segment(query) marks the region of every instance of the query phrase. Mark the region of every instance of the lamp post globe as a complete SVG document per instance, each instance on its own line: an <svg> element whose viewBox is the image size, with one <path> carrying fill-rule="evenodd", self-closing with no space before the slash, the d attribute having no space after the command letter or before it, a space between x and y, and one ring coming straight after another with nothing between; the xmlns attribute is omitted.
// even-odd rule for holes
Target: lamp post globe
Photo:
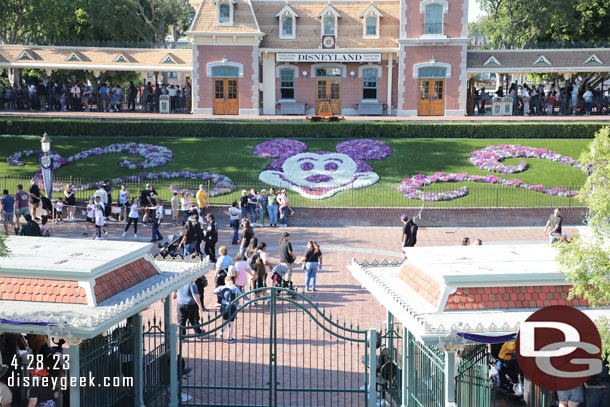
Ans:
<svg viewBox="0 0 610 407"><path fill-rule="evenodd" d="M45 155L48 155L51 149L51 140L47 133L45 132L41 140L41 149Z"/></svg>

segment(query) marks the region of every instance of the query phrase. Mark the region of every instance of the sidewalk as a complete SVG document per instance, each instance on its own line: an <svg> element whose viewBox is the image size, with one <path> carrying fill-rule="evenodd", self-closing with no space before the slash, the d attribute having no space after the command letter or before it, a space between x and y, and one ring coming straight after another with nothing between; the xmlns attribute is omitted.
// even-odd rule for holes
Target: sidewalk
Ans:
<svg viewBox="0 0 610 407"><path fill-rule="evenodd" d="M0 118L24 118L47 119L51 118L74 119L131 120L185 120L196 121L200 120L207 121L264 121L305 122L305 116L260 115L256 116L214 115L170 114L135 112L117 112L113 113L95 112L40 112L18 111L0 111ZM369 121L386 122L416 122L439 123L455 123L459 122L466 123L472 122L479 123L483 122L504 123L543 122L610 122L610 116L599 115L591 116L545 116L491 116L483 115L481 116L382 116L345 116L345 120L351 122Z"/></svg>

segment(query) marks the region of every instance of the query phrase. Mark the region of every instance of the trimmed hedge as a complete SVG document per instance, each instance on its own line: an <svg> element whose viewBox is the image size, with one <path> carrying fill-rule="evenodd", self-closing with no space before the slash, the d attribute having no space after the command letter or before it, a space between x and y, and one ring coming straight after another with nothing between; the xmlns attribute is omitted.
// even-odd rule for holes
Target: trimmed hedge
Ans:
<svg viewBox="0 0 610 407"><path fill-rule="evenodd" d="M113 121L107 120L19 119L0 118L0 134L17 135L39 135L47 131L50 135L67 136L105 137L112 136L131 137L206 137L301 138L469 138L477 139L494 138L550 138L583 139L593 138L595 132L608 124L602 123L446 123L353 122L331 123L284 122L208 121L185 120L181 121L149 120L145 121L133 120Z"/></svg>

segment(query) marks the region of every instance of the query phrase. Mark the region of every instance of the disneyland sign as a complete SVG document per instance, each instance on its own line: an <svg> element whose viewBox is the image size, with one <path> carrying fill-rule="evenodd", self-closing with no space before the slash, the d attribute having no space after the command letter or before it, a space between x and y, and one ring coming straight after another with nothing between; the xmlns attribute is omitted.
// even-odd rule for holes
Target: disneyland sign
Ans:
<svg viewBox="0 0 610 407"><path fill-rule="evenodd" d="M276 62L356 62L361 63L376 62L381 62L381 53L276 53Z"/></svg>

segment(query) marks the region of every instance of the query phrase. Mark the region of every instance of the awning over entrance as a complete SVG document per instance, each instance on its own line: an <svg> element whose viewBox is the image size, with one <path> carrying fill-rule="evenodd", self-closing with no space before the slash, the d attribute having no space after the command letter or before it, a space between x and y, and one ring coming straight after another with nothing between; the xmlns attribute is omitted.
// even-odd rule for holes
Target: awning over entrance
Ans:
<svg viewBox="0 0 610 407"><path fill-rule="evenodd" d="M112 48L72 47L50 46L0 45L0 68L31 68L45 70L78 70L101 71L127 71L150 72L192 72L192 49L156 49Z"/></svg>
<svg viewBox="0 0 610 407"><path fill-rule="evenodd" d="M484 50L468 51L467 58L467 73L501 73L552 72L564 73L587 72L610 72L610 49L605 48L597 49L538 49L516 50Z"/></svg>

